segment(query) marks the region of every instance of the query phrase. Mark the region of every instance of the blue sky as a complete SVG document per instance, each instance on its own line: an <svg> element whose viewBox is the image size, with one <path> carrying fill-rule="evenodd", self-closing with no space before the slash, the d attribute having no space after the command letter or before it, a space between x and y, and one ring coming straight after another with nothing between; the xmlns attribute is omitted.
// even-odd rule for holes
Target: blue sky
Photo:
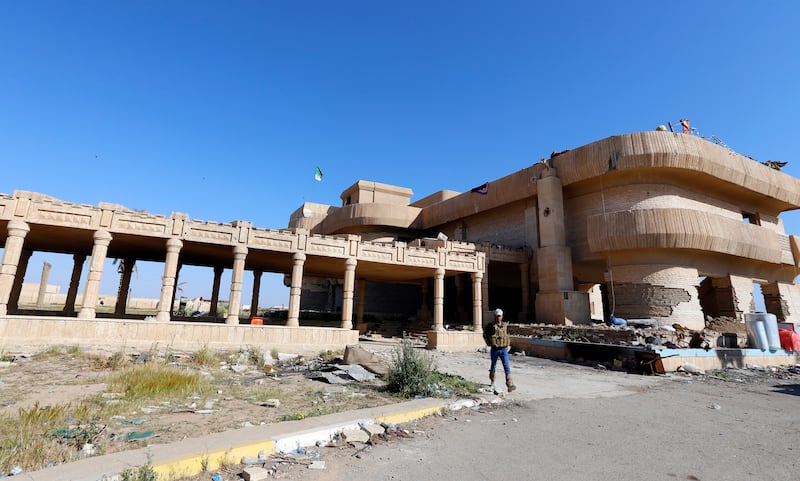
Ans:
<svg viewBox="0 0 800 481"><path fill-rule="evenodd" d="M462 191L528 166L553 151L572 148L613 135L650 129L686 117L703 136L716 135L736 151L760 160L789 161L785 172L799 177L800 83L800 4L790 2L707 1L688 3L617 1L502 2L450 1L23 1L0 3L0 192L32 190L77 203L111 202L159 214L186 212L193 218L226 222L240 218L266 228L285 228L290 213L306 201L338 205L340 192L360 178L412 188L415 200L442 189ZM186 296L210 295L210 278L188 272L183 277ZM288 298L275 275L260 304L284 304ZM783 215L787 233L800 234L800 215ZM50 281L65 284L70 268L55 269ZM313 180L317 165L325 172L323 182ZM135 295L153 295L143 283Z"/></svg>

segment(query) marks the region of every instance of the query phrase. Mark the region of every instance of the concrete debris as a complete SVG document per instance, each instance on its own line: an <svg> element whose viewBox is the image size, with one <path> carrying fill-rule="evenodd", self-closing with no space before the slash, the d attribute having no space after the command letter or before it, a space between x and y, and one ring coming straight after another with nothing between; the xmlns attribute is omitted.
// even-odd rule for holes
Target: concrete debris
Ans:
<svg viewBox="0 0 800 481"><path fill-rule="evenodd" d="M373 436L383 434L386 432L386 429L382 426L378 424L362 424L361 429L365 431L370 437Z"/></svg>
<svg viewBox="0 0 800 481"><path fill-rule="evenodd" d="M280 407L281 403L279 399L273 399L267 399L266 401L258 403L261 406L275 408L276 408Z"/></svg>
<svg viewBox="0 0 800 481"><path fill-rule="evenodd" d="M309 377L313 379L323 380L331 384L345 384L351 381L345 379L334 372L328 372L318 371L310 374Z"/></svg>
<svg viewBox="0 0 800 481"><path fill-rule="evenodd" d="M325 468L325 462L323 461L313 461L312 463L308 465L308 469L320 470L324 470Z"/></svg>
<svg viewBox="0 0 800 481"><path fill-rule="evenodd" d="M658 328L660 323L655 319L627 319L627 325L632 327L645 328Z"/></svg>
<svg viewBox="0 0 800 481"><path fill-rule="evenodd" d="M348 365L360 365L369 371L379 376L385 375L388 369L377 355L365 349L358 345L347 345L345 351L343 358L343 362Z"/></svg>
<svg viewBox="0 0 800 481"><path fill-rule="evenodd" d="M349 376L357 381L361 382L366 381L371 381L376 379L376 375L366 369L360 365L348 365L343 368Z"/></svg>
<svg viewBox="0 0 800 481"><path fill-rule="evenodd" d="M266 469L259 467L246 467L241 474L241 477L246 481L261 481L269 478L269 473Z"/></svg>
<svg viewBox="0 0 800 481"><path fill-rule="evenodd" d="M369 442L370 438L370 434L365 431L360 429L356 430L351 429L349 430L343 430L342 434L348 443L365 443Z"/></svg>
<svg viewBox="0 0 800 481"><path fill-rule="evenodd" d="M323 380L331 384L344 384L355 381L360 382L374 381L377 376L360 365L348 365L344 366L338 365L329 365L323 366L321 370L312 372L308 374L309 378Z"/></svg>

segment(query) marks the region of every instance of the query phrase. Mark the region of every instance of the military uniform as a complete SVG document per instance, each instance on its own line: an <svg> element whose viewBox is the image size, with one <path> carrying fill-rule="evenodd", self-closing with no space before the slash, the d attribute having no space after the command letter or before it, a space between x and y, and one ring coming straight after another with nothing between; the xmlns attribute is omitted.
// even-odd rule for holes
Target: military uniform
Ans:
<svg viewBox="0 0 800 481"><path fill-rule="evenodd" d="M510 341L507 330L508 323L502 322L502 319L500 323L494 322L487 326L484 330L484 338L488 346L490 346L491 360L491 365L489 373L492 390L497 393L495 386L495 372L498 358L502 363L505 375L507 388L509 392L517 389L512 380L508 353L510 345ZM498 309L494 312L496 317L504 315L502 310Z"/></svg>

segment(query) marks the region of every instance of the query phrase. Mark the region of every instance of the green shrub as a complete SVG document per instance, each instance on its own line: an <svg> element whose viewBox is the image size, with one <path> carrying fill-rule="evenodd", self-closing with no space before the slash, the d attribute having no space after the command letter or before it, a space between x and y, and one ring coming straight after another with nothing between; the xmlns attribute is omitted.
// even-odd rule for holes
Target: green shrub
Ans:
<svg viewBox="0 0 800 481"><path fill-rule="evenodd" d="M386 388L389 392L395 393L405 398L417 396L430 396L435 395L436 388L435 369L435 362L429 354L414 347L409 340L404 339L398 347L393 351L390 359L387 373L385 378L387 383Z"/></svg>

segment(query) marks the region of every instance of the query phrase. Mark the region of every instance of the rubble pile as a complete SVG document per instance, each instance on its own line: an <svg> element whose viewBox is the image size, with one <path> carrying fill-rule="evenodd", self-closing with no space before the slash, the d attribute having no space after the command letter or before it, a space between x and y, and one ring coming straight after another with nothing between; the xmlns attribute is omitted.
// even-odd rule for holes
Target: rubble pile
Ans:
<svg viewBox="0 0 800 481"><path fill-rule="evenodd" d="M655 320L646 319L640 320L630 320L622 326L600 324L588 325L517 324L508 325L509 334L515 336L540 338L545 339L625 346L661 346L674 349L689 348L706 348L733 347L740 348L747 347L747 336L744 323L733 318L728 317L706 318L705 328L699 331L692 330L678 324L667 326L659 326Z"/></svg>

